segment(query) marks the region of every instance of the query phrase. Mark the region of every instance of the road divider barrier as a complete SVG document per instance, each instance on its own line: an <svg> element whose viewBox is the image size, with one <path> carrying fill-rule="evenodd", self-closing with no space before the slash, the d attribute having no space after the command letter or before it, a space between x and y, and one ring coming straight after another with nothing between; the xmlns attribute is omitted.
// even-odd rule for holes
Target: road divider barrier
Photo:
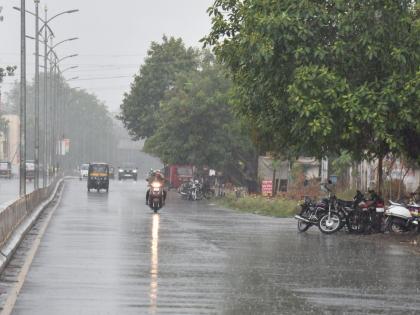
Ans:
<svg viewBox="0 0 420 315"><path fill-rule="evenodd" d="M0 272L2 271L13 253L26 233L32 226L43 210L54 198L64 179L61 177L56 177L49 186L37 190L25 195L17 200L7 204L4 204L2 209L0 209L0 252L1 256L0 261Z"/></svg>

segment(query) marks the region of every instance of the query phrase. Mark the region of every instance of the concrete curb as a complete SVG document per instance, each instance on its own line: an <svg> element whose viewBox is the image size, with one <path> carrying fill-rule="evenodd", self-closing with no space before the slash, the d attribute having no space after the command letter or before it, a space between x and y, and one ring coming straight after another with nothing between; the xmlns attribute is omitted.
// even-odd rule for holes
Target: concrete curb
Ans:
<svg viewBox="0 0 420 315"><path fill-rule="evenodd" d="M13 232L9 238L6 242L0 249L0 272L1 274L11 259L23 239L33 226L41 214L42 214L43 210L47 208L54 199L61 188L66 178L63 178L58 181L54 190L50 197L45 201L40 204L29 216L25 218Z"/></svg>

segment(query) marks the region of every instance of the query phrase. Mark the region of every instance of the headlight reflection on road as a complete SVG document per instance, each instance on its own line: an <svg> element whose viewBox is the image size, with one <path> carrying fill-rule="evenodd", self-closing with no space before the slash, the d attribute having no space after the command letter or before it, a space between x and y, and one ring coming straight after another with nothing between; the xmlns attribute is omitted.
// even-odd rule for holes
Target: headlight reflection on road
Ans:
<svg viewBox="0 0 420 315"><path fill-rule="evenodd" d="M150 285L150 309L152 314L156 313L157 306L158 286L158 252L159 230L159 225L160 217L158 214L154 214L153 217L152 233L151 256L151 267L150 272L151 276Z"/></svg>

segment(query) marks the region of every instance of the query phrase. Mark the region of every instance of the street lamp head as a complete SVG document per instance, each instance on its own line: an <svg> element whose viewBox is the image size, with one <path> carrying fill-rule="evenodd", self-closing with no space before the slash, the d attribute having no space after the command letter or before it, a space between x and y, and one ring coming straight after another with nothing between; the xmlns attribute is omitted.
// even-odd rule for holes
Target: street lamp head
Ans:
<svg viewBox="0 0 420 315"><path fill-rule="evenodd" d="M72 38L68 39L68 41L78 40L80 38L77 37Z"/></svg>
<svg viewBox="0 0 420 315"><path fill-rule="evenodd" d="M79 12L79 9L72 9L74 10L69 10L65 12L69 14L72 13Z"/></svg>

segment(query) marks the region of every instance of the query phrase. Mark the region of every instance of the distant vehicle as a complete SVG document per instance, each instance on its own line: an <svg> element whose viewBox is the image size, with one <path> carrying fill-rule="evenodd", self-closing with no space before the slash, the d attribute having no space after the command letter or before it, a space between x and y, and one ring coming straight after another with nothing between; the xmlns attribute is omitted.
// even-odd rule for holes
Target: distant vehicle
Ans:
<svg viewBox="0 0 420 315"><path fill-rule="evenodd" d="M121 167L118 167L118 180L132 179L135 181L137 181L138 175L138 169L135 165L131 164L126 164Z"/></svg>
<svg viewBox="0 0 420 315"><path fill-rule="evenodd" d="M189 165L171 165L165 168L165 177L170 180L169 181L170 187L173 188L178 189L183 183L188 182L193 178L193 166Z"/></svg>
<svg viewBox="0 0 420 315"><path fill-rule="evenodd" d="M91 189L95 189L99 192L101 189L105 189L108 193L109 189L109 165L105 163L90 163L89 166L88 171L88 175L87 188L89 193Z"/></svg>
<svg viewBox="0 0 420 315"><path fill-rule="evenodd" d="M6 178L11 179L12 177L12 169L11 162L5 161L0 161L0 178Z"/></svg>
<svg viewBox="0 0 420 315"><path fill-rule="evenodd" d="M26 163L26 179L30 180L30 181L34 179L35 177L35 162L32 160L27 160Z"/></svg>
<svg viewBox="0 0 420 315"><path fill-rule="evenodd" d="M79 179L82 180L86 178L88 178L88 176L89 164L82 164L80 167L80 172Z"/></svg>

